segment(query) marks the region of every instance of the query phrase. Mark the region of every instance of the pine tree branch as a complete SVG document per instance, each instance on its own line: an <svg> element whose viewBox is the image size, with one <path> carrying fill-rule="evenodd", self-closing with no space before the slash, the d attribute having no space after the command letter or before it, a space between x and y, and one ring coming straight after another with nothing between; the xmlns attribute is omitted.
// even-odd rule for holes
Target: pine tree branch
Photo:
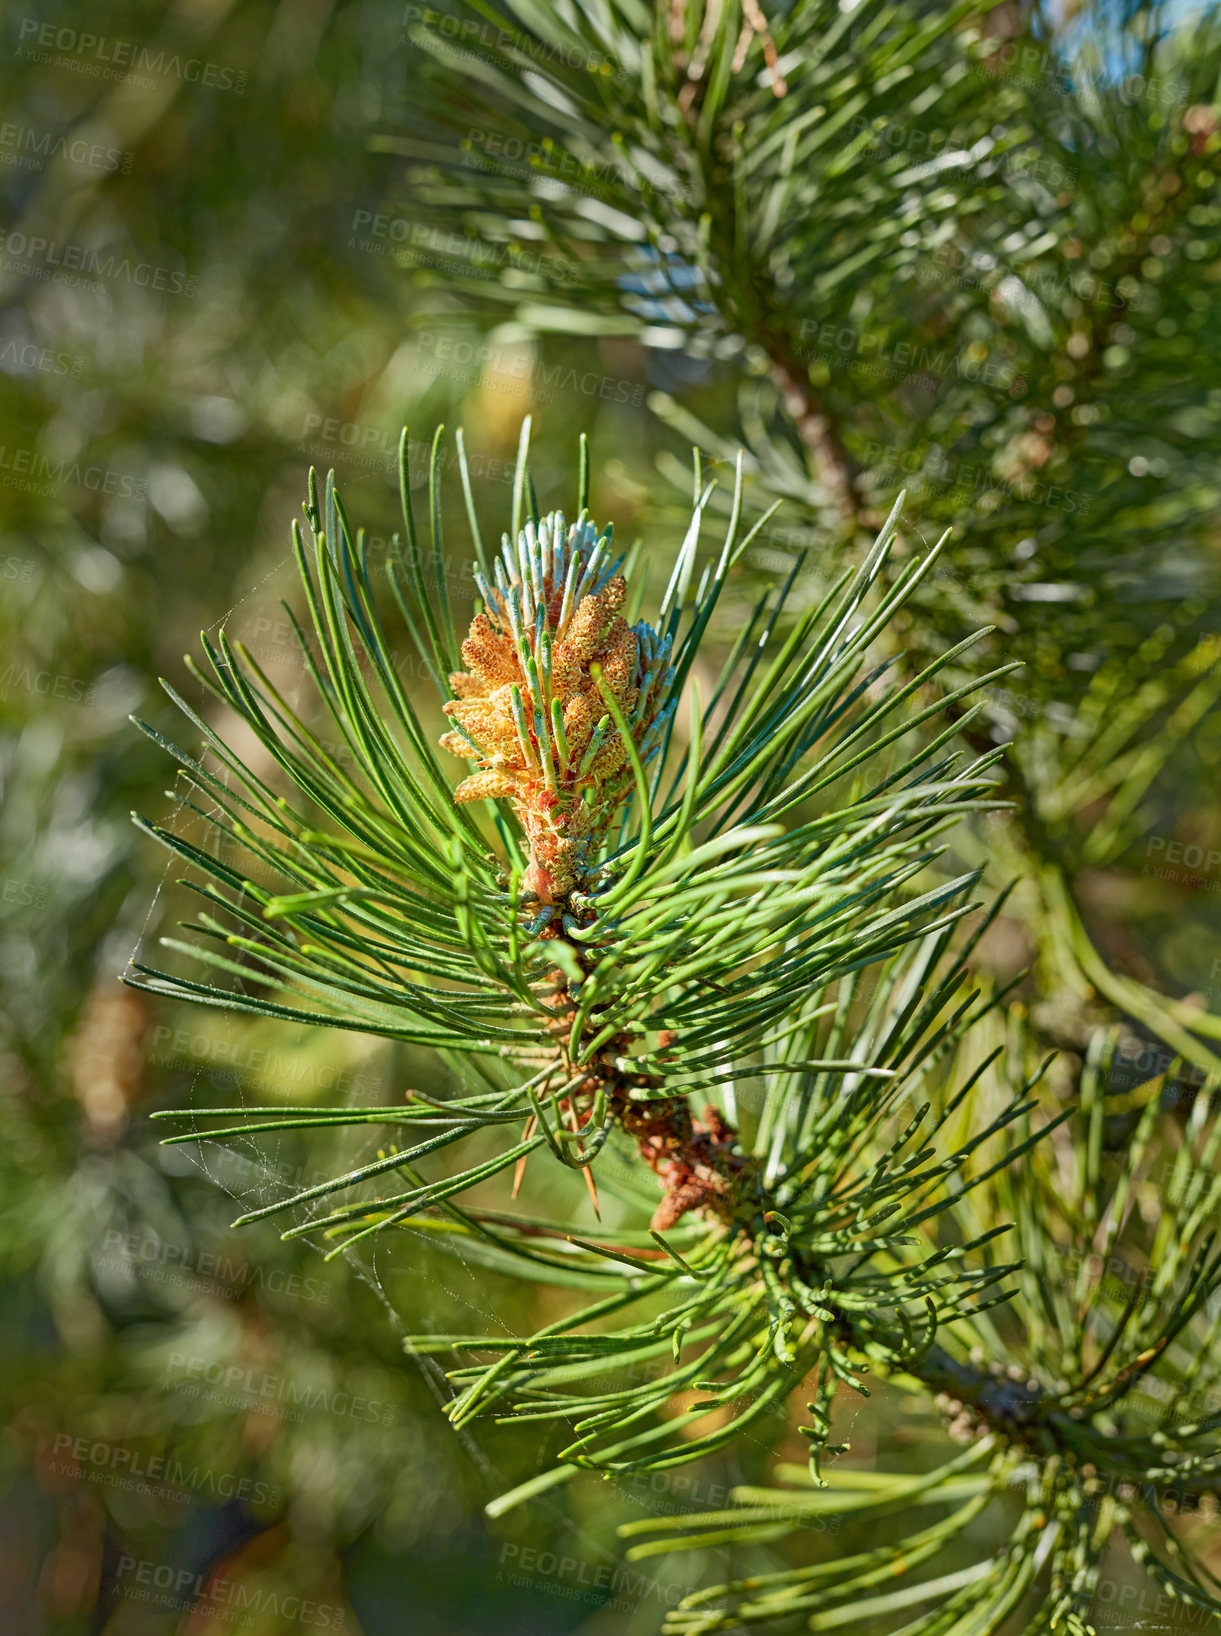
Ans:
<svg viewBox="0 0 1221 1636"><path fill-rule="evenodd" d="M1221 1283L1206 1223L1221 1205L1212 1087L1204 1087L1148 1258L1155 1272L1118 1313L1050 1273L1067 1243L1112 1249L1145 1175L1158 1100L1147 1100L1111 1192L1102 1183L1100 1063L1088 1061L1074 1137L1059 1145L1073 1106L1034 1129L1040 1079L1019 1008L970 986L970 962L1000 903L967 935L978 872L947 879L939 839L966 816L996 807L995 747L971 761L945 714L1008 667L935 696L971 638L904 680L876 657L886 629L930 575L940 547L888 569L901 501L868 552L774 641L794 580L759 598L702 704L691 679L721 598L751 545L740 466L725 537L699 571L699 529L711 499L697 460L693 517L653 621L627 622L630 588L609 529L536 511L525 426L513 491L521 525L475 578L481 604L461 641L443 575L441 441L434 441L429 488L430 554L417 538L403 438L404 529L387 576L406 631L448 702L440 753L473 765L454 783L397 676L363 537L352 533L333 483L311 488L296 552L314 633L301 641L341 758L227 635L205 642L215 693L253 735L274 775L257 772L175 694L227 775L168 745L208 801L191 809L214 833L209 845L145 826L206 880L194 943L165 940L204 963L210 982L148 972L158 992L272 1018L358 1029L434 1049L464 1089L384 1108L200 1110L227 1122L213 1136L384 1124L393 1139L339 1174L258 1208L243 1221L296 1212L283 1237L319 1234L331 1258L408 1225L474 1268L591 1292L594 1303L530 1336L412 1337L415 1350L457 1352L449 1417L561 1423L569 1439L552 1470L493 1502L497 1515L578 1471L668 1470L752 1436L810 1378L810 1475L830 1448L834 1399L871 1369L921 1385L990 1462L981 1482L997 1486L1022 1462L1034 1472L1017 1539L1046 1513L1080 1519L1102 1484L1173 1483L1192 1497L1213 1493L1220 1468L1206 1395L1221 1372L1215 1333L1192 1355L1205 1305ZM566 1220L463 1207L463 1194L550 1161L638 1207L650 1171L661 1189L647 1229L617 1222L612 1245L593 1241ZM1109 1514L1056 1552L1057 1571L1085 1585L1112 1527ZM1157 1370L1168 1395L1155 1433L1132 1432L1125 1402ZM1140 793L1141 759L1105 778L1085 756L1074 788ZM1117 751L1167 695L1156 689L1107 723ZM965 1065L977 1027L1001 1011L1008 1047ZM1012 1300L1030 1337L1007 1342L988 1312ZM991 1599L1010 1591L985 1562L969 1578ZM1015 1232L1021 1258L994 1261L989 1245ZM1049 903L1058 924L1078 927L1069 899ZM471 1137L483 1138L473 1161L451 1162Z"/></svg>

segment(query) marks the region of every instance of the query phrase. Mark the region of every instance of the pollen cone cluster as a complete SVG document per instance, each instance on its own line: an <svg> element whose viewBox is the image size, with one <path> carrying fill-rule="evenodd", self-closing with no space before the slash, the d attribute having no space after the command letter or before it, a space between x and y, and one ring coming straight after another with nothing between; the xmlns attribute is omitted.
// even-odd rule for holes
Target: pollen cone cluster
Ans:
<svg viewBox="0 0 1221 1636"><path fill-rule="evenodd" d="M514 546L506 535L491 583L475 576L485 611L476 614L461 650L466 669L449 676L455 697L444 706L455 727L440 740L443 747L476 763L476 770L457 787L455 801L507 797L523 824L531 848L525 888L544 905L562 905L593 862L595 849L633 783L628 746L606 701L613 699L645 764L655 757L670 713L670 643L644 622L630 627L621 612L627 589L617 561L609 561L610 531L602 536L584 516L570 527L557 511L523 530Z"/></svg>

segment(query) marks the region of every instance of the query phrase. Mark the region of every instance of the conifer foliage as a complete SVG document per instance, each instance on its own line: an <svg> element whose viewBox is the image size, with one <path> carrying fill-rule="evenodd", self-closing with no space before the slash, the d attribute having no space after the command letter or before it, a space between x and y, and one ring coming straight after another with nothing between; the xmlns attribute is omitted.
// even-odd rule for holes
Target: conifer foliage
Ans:
<svg viewBox="0 0 1221 1636"><path fill-rule="evenodd" d="M1101 957L1125 936L1084 905L1081 877L1119 864L1143 836L1164 769L1216 754L1195 731L1221 696L1214 531L1220 502L1221 404L1217 366L1221 26L1215 7L1182 10L1138 1L1069 7L928 0L808 0L791 5L516 0L407 24L412 43L433 61L432 94L420 115L377 140L405 162L390 199L447 244L445 315L553 342L633 337L656 359L650 409L682 439L728 461L743 447L756 505L784 499L783 522L759 537L768 564L794 561L805 547L819 571L839 560L835 546L864 550L904 486L910 526L929 540L954 525L955 561L923 581L903 613L907 676L981 624L995 628L986 652L1025 662L1015 683L988 691L976 743L1008 741L1006 865L1027 883L1018 897L1046 990L1059 996L1053 1037L1084 1049L1098 994L1206 1073L1221 1072L1221 1021Z"/></svg>
<svg viewBox="0 0 1221 1636"><path fill-rule="evenodd" d="M1217 1120L1211 1083L1198 1094L1184 1130L1168 1133L1156 1086L1131 1095L1107 1088L1113 1034L1097 1032L1074 1097L1057 1107L1019 1004L972 970L972 957L999 906L952 860L951 833L999 802L1001 748L971 748L978 694L1012 668L971 664L974 636L905 667L893 631L947 548L897 554L901 498L868 548L803 600L796 572L764 590L729 634L720 615L770 510L752 520L741 470L722 509L696 455L689 527L664 587L589 516L589 458L581 445L574 522L537 505L525 425L502 549L489 551L458 438L479 604L465 633L447 592L441 433L433 441L427 530L416 526L406 433L401 458L404 523L381 583L334 487L313 482L295 545L307 618L297 629L318 710L291 704L239 642L205 640L209 687L260 751L245 754L174 692L207 753L169 745L192 789L182 824L145 827L183 860L204 905L171 971L138 964L130 979L157 992L270 1018L358 1030L429 1050L459 1088L420 1087L397 1105L196 1109L177 1142L313 1130L320 1161L338 1127L376 1127L376 1157L256 1210L336 1255L371 1237L407 1256L417 1234L474 1268L572 1291L565 1314L534 1334L417 1334L410 1344L447 1362L453 1422L535 1422L548 1457L537 1477L489 1503L494 1516L577 1474L668 1470L749 1438L775 1445L798 1412L809 1463L779 1466L774 1487L735 1490L728 1511L630 1525L631 1552L774 1544L828 1513L891 1519L885 1545L698 1590L669 1616L674 1633L738 1628L803 1613L820 1629L869 1615L909 1633L996 1632L1019 1609L1027 1631L1086 1631L1105 1549L1122 1539L1171 1597L1221 1614L1207 1546L1193 1536L1221 1484ZM836 1473L845 1405L868 1396L871 1374L924 1393L944 1412L944 1457L921 1475ZM514 1206L524 1167L582 1173L589 1227ZM432 679L433 703L405 692L391 655L404 631ZM1092 1279L1091 1257L1121 1252L1146 1271L1118 1296ZM974 1522L1001 1512L1013 1523L992 1548ZM1171 1158L1154 1212L1143 1206L1168 1142Z"/></svg>

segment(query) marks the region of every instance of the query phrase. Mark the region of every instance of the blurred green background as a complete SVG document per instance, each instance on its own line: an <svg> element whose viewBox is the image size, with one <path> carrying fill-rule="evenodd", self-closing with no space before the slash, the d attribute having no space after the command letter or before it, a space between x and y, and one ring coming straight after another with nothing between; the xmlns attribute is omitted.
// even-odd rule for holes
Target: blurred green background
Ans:
<svg viewBox="0 0 1221 1636"><path fill-rule="evenodd" d="M397 523L397 431L463 422L490 518L507 523L508 476L523 414L535 416L538 486L571 506L576 430L590 431L600 454L597 508L629 533L643 504L657 432L643 408L649 361L638 346L496 339L498 373L441 278L360 246L403 164L370 148L381 122L410 120L421 68L396 5L302 0L165 6L17 6L4 21L0 317L0 710L3 720L0 1258L4 1435L0 1457L0 1629L7 1633L325 1630L440 1633L654 1630L682 1575L623 1573L613 1525L684 1496L591 1485L489 1526L482 1505L541 1464L534 1440L452 1434L435 1379L401 1350L405 1327L464 1328L471 1302L517 1326L539 1320L529 1291L464 1280L458 1264L397 1252L362 1270L280 1241L277 1222L231 1232L230 1219L282 1181L309 1182L319 1158L286 1142L273 1155L160 1145L150 1109L300 1087L301 1096L399 1098L419 1067L376 1040L263 1033L213 1012L154 1007L116 980L130 956L185 910L163 855L130 824L132 808L164 818L171 764L128 724L129 711L177 732L159 675L199 700L182 657L223 620L290 693L301 675L278 597L293 593L288 536L310 463L336 469L352 514L381 537ZM580 387L590 369L622 383L608 402ZM737 1472L708 1470L697 1479L710 1490Z"/></svg>
<svg viewBox="0 0 1221 1636"><path fill-rule="evenodd" d="M450 1431L431 1366L403 1355L406 1329L465 1329L474 1308L516 1329L554 1317L555 1294L468 1276L409 1236L362 1262L329 1263L267 1222L234 1233L227 1223L286 1182L308 1186L319 1158L283 1135L273 1150L160 1147L151 1109L281 1093L396 1100L428 1067L378 1041L311 1037L150 1002L117 982L126 961L185 909L171 869L128 817L170 811L170 762L128 725L130 711L177 732L158 675L199 699L181 656L223 621L291 695L300 673L278 598L292 592L287 536L310 464L335 467L352 516L383 538L395 527L397 429L464 424L487 516L502 526L521 417L533 415L539 498L573 506L575 432L589 431L597 454L593 509L627 537L646 523L661 558L677 543L678 515L658 504L657 462L683 443L646 409L648 392L692 387L709 422L732 424L731 390L702 364L622 338L534 337L453 290L444 264L404 266L393 255L404 162L379 148L379 132L411 128L422 96L422 59L405 34L407 8L372 0L184 0L176 6L24 3L4 19L0 248L0 717L3 721L0 889L0 1312L4 1341L0 1459L0 1631L62 1634L343 1629L368 1636L648 1632L704 1569L697 1553L625 1570L613 1529L633 1516L718 1504L731 1483L763 1476L764 1448L638 1483L579 1482L493 1524L482 1505L542 1464L532 1437ZM1186 989L1212 987L1217 899L1192 894L1190 952L1182 953L1184 889L1141 879L1139 862L1096 886L1113 918L1139 911L1141 958ZM857 1460L925 1459L911 1406L884 1392L853 1436ZM1167 798L1164 832L1216 835L1204 782ZM801 1440L779 1428L780 1454L800 1460Z"/></svg>

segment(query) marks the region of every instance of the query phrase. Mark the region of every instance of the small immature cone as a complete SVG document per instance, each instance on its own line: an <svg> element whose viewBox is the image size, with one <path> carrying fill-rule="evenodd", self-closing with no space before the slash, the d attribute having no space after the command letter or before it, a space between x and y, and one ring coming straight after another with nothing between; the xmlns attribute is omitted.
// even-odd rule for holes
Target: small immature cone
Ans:
<svg viewBox="0 0 1221 1636"><path fill-rule="evenodd" d="M503 797L511 800L528 838L531 852L525 887L546 906L563 904L591 866L594 849L633 783L629 749L608 708L606 695L613 699L644 762L655 755L674 704L667 698L674 671L668 664L670 643L643 621L632 628L620 614L628 589L616 562L607 562L610 532L601 536L585 516L569 527L557 511L522 531L515 546L505 537L491 583L475 578L486 609L475 616L461 650L466 669L450 676L454 696L444 707L456 726L439 741L445 749L475 762L477 770L455 790L455 801Z"/></svg>

